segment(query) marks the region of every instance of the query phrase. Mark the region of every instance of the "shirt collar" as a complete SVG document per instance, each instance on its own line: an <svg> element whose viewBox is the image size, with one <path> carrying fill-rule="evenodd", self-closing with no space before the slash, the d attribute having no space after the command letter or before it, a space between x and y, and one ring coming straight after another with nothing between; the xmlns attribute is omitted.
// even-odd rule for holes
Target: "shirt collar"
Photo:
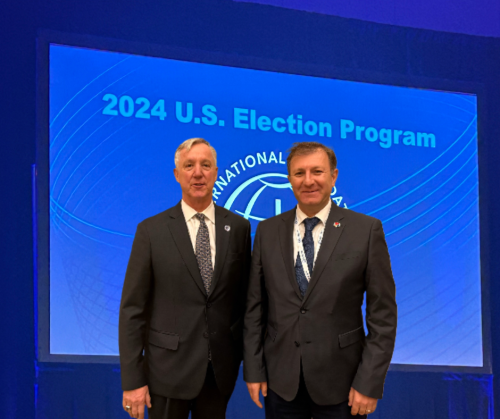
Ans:
<svg viewBox="0 0 500 419"><path fill-rule="evenodd" d="M325 225L326 225L328 216L331 208L332 202L330 199L329 201L325 207L313 217L318 217L320 221ZM297 204L296 211L297 220L299 225L308 217L300 208Z"/></svg>
<svg viewBox="0 0 500 419"><path fill-rule="evenodd" d="M181 202L181 206L186 222L190 221L198 212L195 210L182 200ZM211 202L207 208L203 211L200 213L204 214L206 218L214 224L215 224L215 207L213 201L211 201Z"/></svg>

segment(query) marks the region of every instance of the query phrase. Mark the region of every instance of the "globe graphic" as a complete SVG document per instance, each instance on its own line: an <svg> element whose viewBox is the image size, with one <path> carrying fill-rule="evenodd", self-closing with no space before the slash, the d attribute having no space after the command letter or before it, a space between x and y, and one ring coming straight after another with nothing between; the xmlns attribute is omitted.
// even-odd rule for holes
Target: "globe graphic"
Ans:
<svg viewBox="0 0 500 419"><path fill-rule="evenodd" d="M254 221L261 221L278 214L282 213L283 203L284 201L287 209L291 209L286 204L290 203L293 208L293 195L289 181L288 183L287 175L279 173L267 173L255 176L242 183L229 197L225 203L224 207L241 215L245 218ZM256 212L253 213L254 207Z"/></svg>

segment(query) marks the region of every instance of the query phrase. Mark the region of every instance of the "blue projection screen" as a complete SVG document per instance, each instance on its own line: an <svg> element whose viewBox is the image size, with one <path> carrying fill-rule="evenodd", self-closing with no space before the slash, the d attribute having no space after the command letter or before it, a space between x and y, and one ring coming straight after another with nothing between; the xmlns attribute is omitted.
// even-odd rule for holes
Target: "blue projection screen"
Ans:
<svg viewBox="0 0 500 419"><path fill-rule="evenodd" d="M338 157L339 179L331 197L338 205L382 219L386 235L397 289L399 321L393 364L475 367L483 366L479 229L477 135L477 99L475 95L382 85L273 72L50 44L49 91L50 298L49 347L50 355L117 355L118 313L123 280L136 226L141 220L175 205L181 198L180 189L173 176L175 147L187 138L204 137L217 148L219 177L212 194L216 203L249 219L254 233L258 222L292 208L296 202L287 180L286 155L293 141L320 141L334 148Z"/></svg>

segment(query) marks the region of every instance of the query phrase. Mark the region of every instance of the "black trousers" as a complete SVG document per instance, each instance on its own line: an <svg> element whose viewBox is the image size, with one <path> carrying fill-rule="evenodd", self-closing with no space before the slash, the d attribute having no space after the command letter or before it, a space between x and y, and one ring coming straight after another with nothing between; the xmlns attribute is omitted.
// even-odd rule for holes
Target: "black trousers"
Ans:
<svg viewBox="0 0 500 419"><path fill-rule="evenodd" d="M299 388L296 397L291 401L286 401L277 394L268 388L267 396L265 399L265 407L266 419L357 419L366 419L366 415L362 415L351 416L351 407L348 406L348 400L342 403L334 405L319 405L314 402L308 393L303 376L302 371L301 372Z"/></svg>
<svg viewBox="0 0 500 419"><path fill-rule="evenodd" d="M217 386L214 373L211 362L209 363L204 384L198 396L192 400L184 400L168 398L162 396L151 394L151 400L152 408L147 410L149 419L188 419L191 412L191 419L225 419L227 405L231 395L222 395Z"/></svg>

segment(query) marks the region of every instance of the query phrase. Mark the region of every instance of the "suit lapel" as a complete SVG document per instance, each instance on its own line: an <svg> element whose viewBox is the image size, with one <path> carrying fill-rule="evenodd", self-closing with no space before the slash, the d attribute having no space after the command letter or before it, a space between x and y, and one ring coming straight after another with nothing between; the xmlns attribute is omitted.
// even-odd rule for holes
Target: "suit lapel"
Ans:
<svg viewBox="0 0 500 419"><path fill-rule="evenodd" d="M331 209L327 222L322 242L316 261L312 277L306 293L304 297L304 303L305 303L317 283L331 256L344 229L344 226L341 222L339 227L334 226L334 222L339 222L343 217L342 213L333 201Z"/></svg>
<svg viewBox="0 0 500 419"><path fill-rule="evenodd" d="M215 206L215 219L216 241L216 253L214 270L209 297L212 296L213 292L221 274L223 269L230 240L231 232L231 224L225 219L227 214L214 204Z"/></svg>
<svg viewBox="0 0 500 419"><path fill-rule="evenodd" d="M193 248L186 222L182 210L181 203L172 208L170 216L173 220L168 225L178 250L195 282L203 294L206 294L196 257Z"/></svg>
<svg viewBox="0 0 500 419"><path fill-rule="evenodd" d="M295 209L282 214L282 221L279 232L282 254L289 279L293 288L300 299L303 298L300 292L296 278L295 271L295 264L293 250L293 237L295 214Z"/></svg>

